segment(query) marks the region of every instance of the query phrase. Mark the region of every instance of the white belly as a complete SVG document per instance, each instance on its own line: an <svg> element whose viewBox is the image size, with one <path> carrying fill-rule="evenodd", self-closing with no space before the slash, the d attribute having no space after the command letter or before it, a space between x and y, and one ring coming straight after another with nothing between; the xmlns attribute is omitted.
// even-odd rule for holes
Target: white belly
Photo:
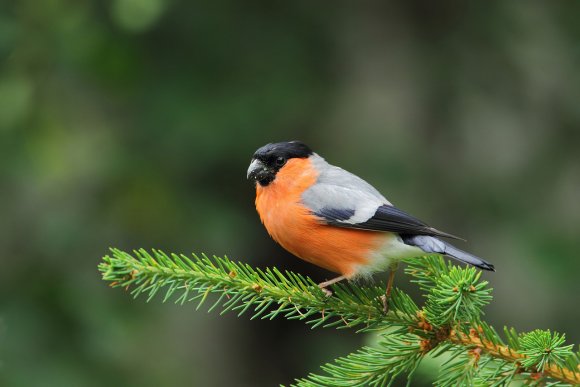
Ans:
<svg viewBox="0 0 580 387"><path fill-rule="evenodd" d="M388 270L389 268L403 259L413 257L424 255L424 251L417 247L408 245L403 242L401 238L397 235L397 238L388 238L382 246L376 252L372 254L367 265L359 265L356 269L356 277L368 277L374 273Z"/></svg>

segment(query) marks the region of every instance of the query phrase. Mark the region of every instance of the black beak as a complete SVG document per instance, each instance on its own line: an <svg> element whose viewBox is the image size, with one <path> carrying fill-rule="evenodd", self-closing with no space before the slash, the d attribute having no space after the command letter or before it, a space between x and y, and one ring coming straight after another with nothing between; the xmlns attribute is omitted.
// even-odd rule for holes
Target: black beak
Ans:
<svg viewBox="0 0 580 387"><path fill-rule="evenodd" d="M256 181L260 181L266 179L272 173L266 166L263 162L257 159L253 159L247 171L247 178Z"/></svg>

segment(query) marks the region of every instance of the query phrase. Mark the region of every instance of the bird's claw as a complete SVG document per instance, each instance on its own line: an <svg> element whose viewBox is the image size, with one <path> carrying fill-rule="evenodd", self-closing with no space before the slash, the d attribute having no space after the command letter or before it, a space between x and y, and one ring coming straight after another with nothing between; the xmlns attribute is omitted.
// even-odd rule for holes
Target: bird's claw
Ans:
<svg viewBox="0 0 580 387"><path fill-rule="evenodd" d="M381 297L380 295L380 299L383 305L383 310L384 314L387 314L389 309L388 300L387 296L386 295L382 295Z"/></svg>
<svg viewBox="0 0 580 387"><path fill-rule="evenodd" d="M331 297L333 294L333 292L327 288L322 286L320 286L318 287L322 290L326 297Z"/></svg>

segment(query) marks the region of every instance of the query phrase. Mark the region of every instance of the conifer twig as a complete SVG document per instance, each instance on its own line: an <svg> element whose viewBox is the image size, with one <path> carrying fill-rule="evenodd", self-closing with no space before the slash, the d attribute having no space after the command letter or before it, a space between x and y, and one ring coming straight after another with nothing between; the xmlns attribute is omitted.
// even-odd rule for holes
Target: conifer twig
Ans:
<svg viewBox="0 0 580 387"><path fill-rule="evenodd" d="M407 374L408 381L426 353L438 356L444 353L451 354L436 384L442 386L481 382L487 385L501 386L516 381L554 386L580 385L580 354L572 352L572 345L564 345L564 336L546 331L535 331L518 335L513 329L505 331L507 344L493 328L481 320L483 308L492 298L486 281L480 281L481 273L473 268L460 268L447 263L439 256L418 257L409 260L405 271L425 293L426 303L421 310L408 295L397 289L392 292L388 314L384 314L381 296L385 293L382 286L365 287L341 284L333 286L334 295L329 297L309 278L290 272L283 273L275 268L259 269L224 258L201 256L168 255L160 251L137 250L130 254L113 248L99 266L102 276L113 287L123 287L136 297L144 293L148 301L158 294L166 301L173 299L176 303L197 302L197 308L208 302L210 311L220 307L223 313L231 311L241 315L249 312L253 318L272 319L279 316L304 321L313 327L355 328L359 331L381 331L378 348L367 347L323 367L327 375L312 375L296 381L300 387L369 385L378 386L389 384L400 374Z"/></svg>
<svg viewBox="0 0 580 387"><path fill-rule="evenodd" d="M469 335L462 332L457 332L452 330L449 335L449 341L455 344L470 347L476 347L481 349L492 356L514 363L519 363L527 359L527 356L504 345L497 345L488 340L482 339L473 329ZM580 370L573 370L553 364L548 364L541 373L549 377L574 385L580 384ZM522 368L522 372L526 370Z"/></svg>

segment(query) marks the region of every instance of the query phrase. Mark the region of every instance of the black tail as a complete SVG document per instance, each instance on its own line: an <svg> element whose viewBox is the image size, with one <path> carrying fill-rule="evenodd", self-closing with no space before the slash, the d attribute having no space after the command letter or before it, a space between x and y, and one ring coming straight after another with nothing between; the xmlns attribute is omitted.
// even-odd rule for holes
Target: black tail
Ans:
<svg viewBox="0 0 580 387"><path fill-rule="evenodd" d="M437 253L446 255L461 262L469 264L484 270L495 271L494 265L478 257L461 250L446 242L434 237L422 235L401 235L402 238L405 244L418 247L428 253Z"/></svg>

